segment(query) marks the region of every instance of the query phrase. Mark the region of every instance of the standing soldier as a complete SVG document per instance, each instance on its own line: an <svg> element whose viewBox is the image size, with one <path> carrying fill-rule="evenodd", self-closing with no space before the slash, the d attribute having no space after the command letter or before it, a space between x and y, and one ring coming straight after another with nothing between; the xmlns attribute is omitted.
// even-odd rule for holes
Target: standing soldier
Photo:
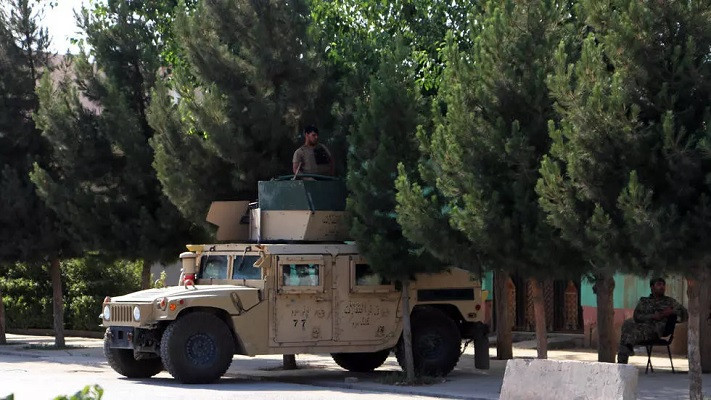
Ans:
<svg viewBox="0 0 711 400"><path fill-rule="evenodd" d="M634 354L633 347L643 341L656 340L668 332L670 327L677 322L685 322L688 318L688 312L682 305L673 298L665 296L665 280L661 277L650 280L651 293L649 297L642 297L634 311L633 319L624 320L621 331L621 336L618 354L618 363L626 364L630 355Z"/></svg>
<svg viewBox="0 0 711 400"><path fill-rule="evenodd" d="M296 175L300 173L311 174L328 175L333 176L335 171L333 158L327 148L322 144L318 143L319 137L317 128L313 126L307 126L304 130L304 145L299 148L294 152L293 159L293 174Z"/></svg>

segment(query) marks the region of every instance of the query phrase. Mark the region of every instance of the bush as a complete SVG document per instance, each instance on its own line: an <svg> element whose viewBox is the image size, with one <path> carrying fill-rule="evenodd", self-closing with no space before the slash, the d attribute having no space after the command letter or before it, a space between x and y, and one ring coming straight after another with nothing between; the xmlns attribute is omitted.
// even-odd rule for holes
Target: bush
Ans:
<svg viewBox="0 0 711 400"><path fill-rule="evenodd" d="M40 266L34 265L14 264L5 266L0 271L0 287L6 312L6 326L10 328L42 328L52 326L51 282L49 283L47 271Z"/></svg>
<svg viewBox="0 0 711 400"><path fill-rule="evenodd" d="M101 311L101 304L106 295L120 295L140 290L141 261L110 260L98 255L90 255L83 258L66 260L61 263L65 311L65 329L90 330L100 330L98 316ZM0 266L0 286L6 311L6 327L11 329L36 328L52 329L52 290L47 268L22 264Z"/></svg>
<svg viewBox="0 0 711 400"><path fill-rule="evenodd" d="M82 330L98 330L98 325L100 320L98 316L101 311L102 300L95 296L82 295L74 298L72 300L68 307L69 318L66 322L67 326L71 326L71 329Z"/></svg>
<svg viewBox="0 0 711 400"><path fill-rule="evenodd" d="M101 311L101 305L106 295L120 295L139 290L140 286L140 273L142 263L123 260L114 261L108 260L96 255L92 255L81 259L68 260L62 264L65 279L66 303L65 315L68 329L87 330L100 330L98 316Z"/></svg>

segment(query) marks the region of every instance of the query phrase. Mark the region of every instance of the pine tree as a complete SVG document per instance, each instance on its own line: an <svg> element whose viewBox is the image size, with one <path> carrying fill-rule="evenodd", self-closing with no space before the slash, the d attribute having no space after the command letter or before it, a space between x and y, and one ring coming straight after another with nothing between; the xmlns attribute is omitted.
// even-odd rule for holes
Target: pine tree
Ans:
<svg viewBox="0 0 711 400"><path fill-rule="evenodd" d="M52 211L45 206L29 178L33 163L47 164L47 147L32 119L32 114L37 110L38 100L35 90L35 82L48 71L48 33L37 25L43 13L27 0L17 0L10 3L7 8L0 9L0 94L0 188L0 227L0 262L10 264L17 262L48 265L53 288L53 302L55 341L57 347L64 347L62 287L59 272L59 259L76 254L66 233ZM0 341L4 342L4 311L0 303Z"/></svg>
<svg viewBox="0 0 711 400"><path fill-rule="evenodd" d="M57 86L46 76L39 89L40 107L35 119L51 145L53 162L47 169L37 165L32 176L44 200L62 219L86 249L99 250L108 255L143 260L142 288L150 286L150 266L155 262L174 258L191 234L191 227L162 193L153 166L153 152L147 141L155 134L148 124L146 114L150 93L158 68L158 50L154 42L150 22L135 12L141 2L110 1L91 10L83 9L80 24L90 48L74 59L72 66Z"/></svg>
<svg viewBox="0 0 711 400"><path fill-rule="evenodd" d="M613 273L631 265L630 245L623 232L621 214L616 205L617 198L629 172L628 160L638 155L634 150L637 141L626 122L626 114L636 112L624 107L620 83L609 73L601 48L597 46L595 37L590 36L585 40L580 57L574 68L568 68L567 50L561 46L556 53L557 67L549 83L562 121L550 127L553 144L549 155L541 164L541 178L537 187L541 206L548 215L548 221L561 231L563 237L582 251L592 267L597 298L598 336L598 357L600 361L614 362L615 353L612 320L613 311L612 294L614 288Z"/></svg>
<svg viewBox="0 0 711 400"><path fill-rule="evenodd" d="M436 116L431 132L420 131L426 161L422 176L427 188L433 188L429 194L419 186L407 186L403 180L400 206L411 214L425 206L423 214L442 214L446 221L459 234L453 238L457 244L464 238L485 267L497 271L495 299L497 304L497 352L500 359L511 358L511 322L506 319L505 285L511 271L531 278L537 303L537 335L539 339L539 357L546 358L545 326L541 292L538 280L553 276L574 277L580 273L581 255L559 238L557 232L545 222L545 216L538 206L535 190L538 164L550 145L546 122L554 116L552 101L546 88L546 75L552 71L551 53L559 41L572 34L570 2L506 2L492 1L485 4L485 12L474 15L472 49L462 51L456 43L450 42L445 53L447 62L435 108ZM434 217L426 216L428 223L422 224L419 218L401 219L410 238L424 244L429 249L447 245L445 240L427 234Z"/></svg>
<svg viewBox="0 0 711 400"><path fill-rule="evenodd" d="M678 273L687 277L689 306L688 349L691 399L702 399L700 343L700 324L705 323L709 314L708 303L701 306L699 296L700 286L709 284L711 252L707 244L711 236L711 188L708 183L711 172L711 62L708 55L711 44L711 29L708 24L711 13L711 3L703 1L660 3L640 3L629 1L620 3L621 12L613 17L596 15L602 23L610 23L610 33L601 37L601 43L623 85L626 105L636 110L629 119L633 130L640 139L641 165L632 165L627 184L618 199L618 206L622 211L627 233L633 245L641 254L643 264L656 270Z"/></svg>
<svg viewBox="0 0 711 400"><path fill-rule="evenodd" d="M705 207L709 191L705 182L709 167L707 150L710 95L708 50L711 35L706 22L710 13L708 2L654 3L587 1L583 8L591 33L585 41L581 55L571 57L562 50L557 53L558 68L550 83L563 118L558 126L550 129L555 142L550 158L543 163L541 171L543 178L539 185L543 205L549 212L550 220L589 255L592 262L609 273L626 265L642 273L650 269L681 272L689 276L689 311L694 312L697 290L696 278L706 275L705 238L708 234ZM689 337L691 381L691 398L700 398L700 380L698 373L698 354L693 351L698 339L693 328L698 326L698 314L691 316Z"/></svg>
<svg viewBox="0 0 711 400"><path fill-rule="evenodd" d="M444 266L427 253L421 251L403 236L395 214L395 181L398 165L409 172L416 167L418 158L417 145L414 133L424 111L422 98L414 84L414 72L408 48L400 43L392 50L386 50L377 73L371 79L368 94L359 104L355 130L349 137L349 151L347 184L351 193L347 203L351 216L351 234L358 244L359 250L368 260L373 269L384 277L401 283L403 316L403 349L405 353L405 368L408 382L412 382L415 374L412 353L409 313L409 283L416 273L441 270Z"/></svg>
<svg viewBox="0 0 711 400"><path fill-rule="evenodd" d="M314 52L307 30L309 25L309 10L304 1L219 1L202 2L193 13L180 15L175 26L188 68L175 70L169 85L156 92L156 100L151 108L150 122L159 134L151 142L156 151L155 167L165 192L182 213L195 221L202 221L211 201L230 199L255 199L257 181L291 172L291 160L300 128L307 124L319 124L327 118L329 109L319 102L323 75L321 62Z"/></svg>

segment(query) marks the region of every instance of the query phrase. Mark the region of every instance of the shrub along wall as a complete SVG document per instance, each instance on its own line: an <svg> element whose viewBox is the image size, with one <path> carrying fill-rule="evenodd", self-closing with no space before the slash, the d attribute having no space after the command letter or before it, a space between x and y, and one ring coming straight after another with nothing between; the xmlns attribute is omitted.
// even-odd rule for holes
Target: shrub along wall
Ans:
<svg viewBox="0 0 711 400"><path fill-rule="evenodd" d="M120 295L139 290L140 280L141 262L121 260L115 261L105 259L99 256L94 255L79 259L66 260L61 263L65 311L64 320L66 329L101 331L98 318L105 295ZM37 266L22 264L0 266L0 285L6 312L6 329L24 329L31 328L52 329L52 295L51 284L46 266Z"/></svg>

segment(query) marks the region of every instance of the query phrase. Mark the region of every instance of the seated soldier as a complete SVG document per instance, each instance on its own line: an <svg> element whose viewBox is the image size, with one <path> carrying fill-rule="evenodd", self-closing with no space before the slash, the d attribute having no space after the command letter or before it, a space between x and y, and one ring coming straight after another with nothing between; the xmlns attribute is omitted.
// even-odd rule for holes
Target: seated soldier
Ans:
<svg viewBox="0 0 711 400"><path fill-rule="evenodd" d="M688 311L673 298L665 296L665 280L660 277L650 280L651 293L649 297L642 297L634 310L633 319L626 319L622 326L620 343L618 353L618 363L626 364L630 355L634 354L633 347L644 341L660 339L671 323L684 322L688 319Z"/></svg>

